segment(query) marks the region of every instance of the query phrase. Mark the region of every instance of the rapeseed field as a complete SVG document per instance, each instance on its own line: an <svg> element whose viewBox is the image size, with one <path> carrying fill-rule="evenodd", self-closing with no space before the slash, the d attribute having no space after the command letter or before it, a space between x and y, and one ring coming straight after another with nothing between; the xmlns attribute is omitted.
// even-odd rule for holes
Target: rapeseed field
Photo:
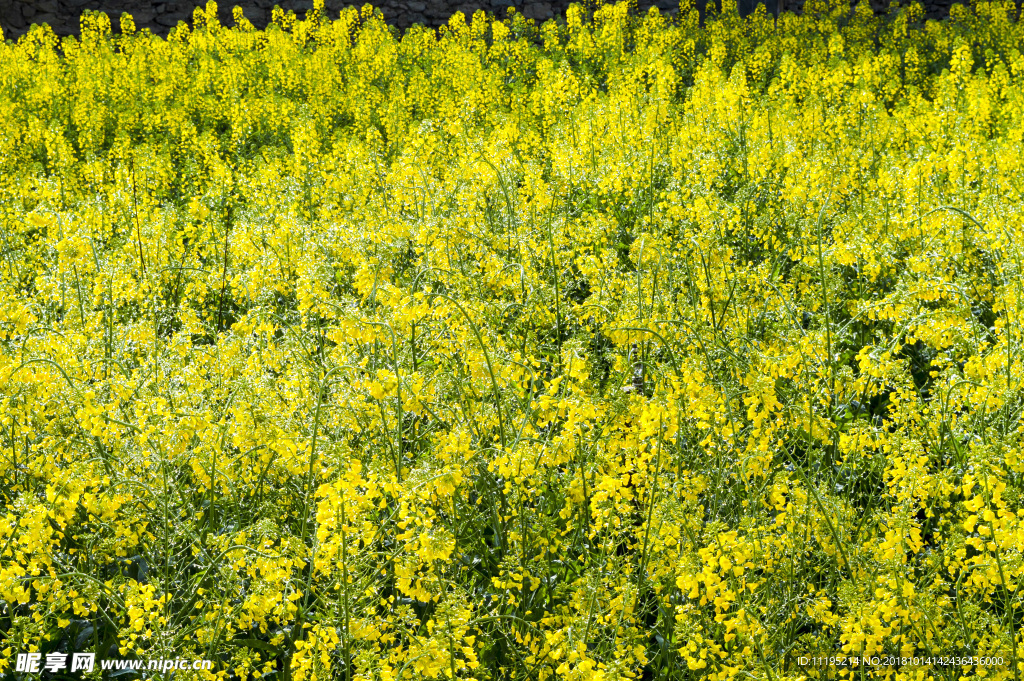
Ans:
<svg viewBox="0 0 1024 681"><path fill-rule="evenodd" d="M809 0L804 14L738 16L732 0L702 21L686 0L677 16L639 15L627 4L572 7L560 22L456 15L438 33L417 26L399 37L370 5L327 18L321 4L303 20L277 10L268 29L218 25L213 2L165 39L87 12L80 37L58 38L45 26L0 46L0 669L3 679L564 680L1020 679L1024 672L1022 380L1024 219L1024 28L1011 1L954 6L948 22L923 21L918 3L875 17L867 6ZM100 660L208 659L208 669L109 671ZM71 669L75 652L95 655L95 667Z"/></svg>

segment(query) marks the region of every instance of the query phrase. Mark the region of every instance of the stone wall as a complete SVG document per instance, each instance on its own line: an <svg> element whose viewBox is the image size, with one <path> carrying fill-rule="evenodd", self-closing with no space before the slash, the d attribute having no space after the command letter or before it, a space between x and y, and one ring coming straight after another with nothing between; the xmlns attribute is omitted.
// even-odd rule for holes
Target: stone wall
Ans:
<svg viewBox="0 0 1024 681"><path fill-rule="evenodd" d="M153 33L165 36L180 21L190 22L195 6L206 3L198 0L0 0L0 22L6 39L16 38L25 33L31 24L47 23L59 35L78 33L80 15L85 10L102 10L110 16L113 30L119 31L119 17L123 11L133 16L138 29L149 28ZM504 19L508 7L513 6L526 17L540 22L564 13L570 0L378 0L372 4L380 8L387 22L403 30L416 23L436 27L446 22L453 13L463 10L468 20L478 8ZM272 6L278 5L285 10L294 10L300 17L313 7L313 0L221 0L218 9L223 25L233 26L232 9L236 4L241 6L247 19L259 28L265 27L270 18ZM766 1L769 11L800 11L805 0L737 0L741 13L752 11L758 1ZM951 0L923 0L927 17L937 19L948 16ZM640 0L638 6L642 12L655 5L665 13L674 13L678 8L678 0ZM343 7L354 4L360 6L365 3L340 0L325 0L325 8L333 19ZM889 0L870 0L875 12L884 12ZM706 0L699 0L695 3L700 8Z"/></svg>

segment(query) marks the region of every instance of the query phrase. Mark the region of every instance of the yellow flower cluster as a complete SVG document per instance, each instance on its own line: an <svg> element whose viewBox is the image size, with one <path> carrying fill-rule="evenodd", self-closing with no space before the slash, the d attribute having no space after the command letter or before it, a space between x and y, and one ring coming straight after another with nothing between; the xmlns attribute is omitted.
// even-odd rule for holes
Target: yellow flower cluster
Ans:
<svg viewBox="0 0 1024 681"><path fill-rule="evenodd" d="M176 670L176 678L376 681L690 679L1020 679L1024 671L1024 456L1022 450L1024 303L1024 26L1012 1L955 5L948 22L923 21L918 3L876 19L866 2L808 0L804 14L739 16L731 0L701 23L689 0L672 19L624 4L571 7L564 18L538 26L512 11L506 20L458 14L437 33L417 26L399 37L370 5L327 18L320 1L304 21L276 8L270 27L220 26L212 1L164 39L87 12L80 37L57 38L45 25L0 46L0 673L12 678L17 653L90 652L105 657L213 659L211 670Z"/></svg>

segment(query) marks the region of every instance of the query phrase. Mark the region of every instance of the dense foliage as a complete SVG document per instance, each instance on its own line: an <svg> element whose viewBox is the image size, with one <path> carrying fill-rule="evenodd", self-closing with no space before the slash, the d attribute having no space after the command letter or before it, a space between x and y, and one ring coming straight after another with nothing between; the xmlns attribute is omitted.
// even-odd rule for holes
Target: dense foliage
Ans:
<svg viewBox="0 0 1024 681"><path fill-rule="evenodd" d="M687 0L676 17L573 6L559 23L456 15L439 34L417 27L399 38L370 7L301 20L277 10L267 31L218 25L212 3L165 40L88 13L80 36L59 40L44 26L0 49L0 673L13 679L15 653L32 650L214 659L213 670L174 678L595 680L1022 677L1022 323L1024 28L1011 1L954 8L949 22L922 22L919 4L876 18L863 2L855 12L809 0L805 15L739 17L731 0L702 26ZM840 668L800 663L800 657L841 654L993 657L972 666L939 661Z"/></svg>

